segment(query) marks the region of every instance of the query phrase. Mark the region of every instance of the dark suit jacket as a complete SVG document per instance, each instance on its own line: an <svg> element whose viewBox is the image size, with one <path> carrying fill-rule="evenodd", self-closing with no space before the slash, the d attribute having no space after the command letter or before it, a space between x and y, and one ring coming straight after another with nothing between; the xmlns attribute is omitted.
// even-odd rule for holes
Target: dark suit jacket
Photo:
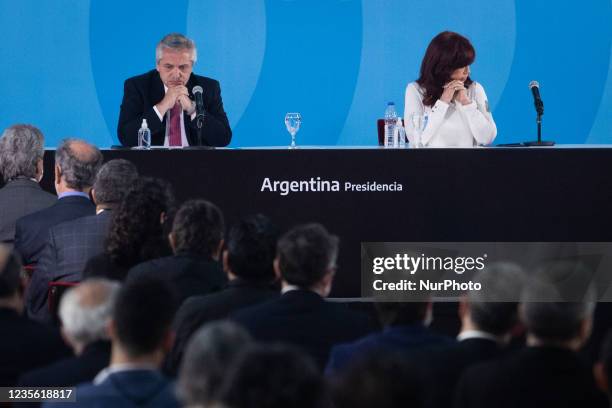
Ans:
<svg viewBox="0 0 612 408"><path fill-rule="evenodd" d="M162 100L165 95L164 86L159 74L155 69L144 74L127 79L124 84L124 94L121 107L118 125L118 136L121 143L125 146L134 146L138 144L137 137L143 118L147 120L148 127L151 131L152 145L163 145L166 131L166 118L161 122L153 107ZM230 143L232 134L226 114L223 107L219 82L213 79L197 75L192 73L186 85L193 100L191 93L194 86L198 85L203 88L203 100L206 114L201 131L203 146L225 146ZM192 119L184 112L184 119L186 135L190 145L198 145L196 121Z"/></svg>
<svg viewBox="0 0 612 408"><path fill-rule="evenodd" d="M96 278L101 278L119 281L124 281L130 268L135 265L120 265L113 262L108 254L105 252L103 253L92 257L87 261L83 271L83 279Z"/></svg>
<svg viewBox="0 0 612 408"><path fill-rule="evenodd" d="M432 333L424 325L411 325L409 326L399 326L387 327L381 332L371 334L363 338L351 343L337 345L332 349L326 369L327 374L339 372L352 362L373 353L393 353L397 352L408 353L417 350L421 350L429 346L445 344L450 344L452 339Z"/></svg>
<svg viewBox="0 0 612 408"><path fill-rule="evenodd" d="M177 255L155 259L138 264L128 271L127 281L138 279L144 277L151 277L163 279L173 286L177 292L181 303L189 297L196 295L201 295L217 291L223 288L227 281L226 275L223 272L219 263L211 259L189 254L177 254Z"/></svg>
<svg viewBox="0 0 612 408"><path fill-rule="evenodd" d="M61 387L74 386L86 382L92 381L99 372L109 365L110 359L111 345L109 341L97 341L86 346L81 354L57 361L47 366L30 371L22 375L19 381L19 386L28 387Z"/></svg>
<svg viewBox="0 0 612 408"><path fill-rule="evenodd" d="M82 272L86 263L91 257L104 251L104 241L106 237L112 215L111 211L106 210L99 214L83 217L56 225L50 228L48 242L37 265L28 289L29 314L45 321L48 317L47 298L48 284L53 281L63 281L78 282L82 280Z"/></svg>
<svg viewBox="0 0 612 408"><path fill-rule="evenodd" d="M101 408L119 408L146 407L153 408L171 408L180 406L174 394L173 384L164 377L158 371L146 370L131 370L112 373L99 384L84 384L76 388L77 403L45 403L42 407L57 407L76 408L80 407Z"/></svg>
<svg viewBox="0 0 612 408"><path fill-rule="evenodd" d="M26 216L18 220L16 225L15 244L15 249L19 251L26 265L38 262L49 237L49 230L52 226L81 217L95 214L95 205L87 198L79 196L70 196L57 200L52 206Z"/></svg>
<svg viewBox="0 0 612 408"><path fill-rule="evenodd" d="M167 355L166 369L172 376L176 374L186 347L193 334L204 324L211 321L225 319L238 310L279 297L279 291L274 289L268 284L264 282L236 279L229 282L226 288L218 292L199 296L193 296L187 299L180 308L175 318L174 325L176 336L172 351Z"/></svg>
<svg viewBox="0 0 612 408"><path fill-rule="evenodd" d="M588 408L608 407L607 398L597 390L590 368L571 350L551 347L528 347L499 360L476 365L467 369L458 384L456 390L455 407L536 408L590 407Z"/></svg>
<svg viewBox="0 0 612 408"><path fill-rule="evenodd" d="M463 372L470 366L501 357L505 351L495 340L482 338L469 338L464 340L448 344L435 346L424 350L411 357L412 366L418 369L418 377L422 379L422 384L426 398L426 408L443 408L452 407L455 388Z"/></svg>
<svg viewBox="0 0 612 408"><path fill-rule="evenodd" d="M234 320L245 327L253 336L256 340L285 342L300 347L314 358L321 368L325 367L332 346L337 344L351 341L363 336L370 332L372 327L366 316L357 313L350 310L343 305L325 301L320 295L308 290L294 290L286 293L277 299L241 310L233 316Z"/></svg>
<svg viewBox="0 0 612 408"><path fill-rule="evenodd" d="M0 189L0 242L5 242L12 243L15 238L15 225L17 220L22 217L52 205L57 201L57 197L45 191L35 182L27 178L19 178L7 183L4 187Z"/></svg>
<svg viewBox="0 0 612 408"><path fill-rule="evenodd" d="M71 351L63 342L58 332L50 328L30 320L17 314L13 309L0 308L0 326L1 330L0 341L0 386L14 386L21 374L70 355Z"/></svg>

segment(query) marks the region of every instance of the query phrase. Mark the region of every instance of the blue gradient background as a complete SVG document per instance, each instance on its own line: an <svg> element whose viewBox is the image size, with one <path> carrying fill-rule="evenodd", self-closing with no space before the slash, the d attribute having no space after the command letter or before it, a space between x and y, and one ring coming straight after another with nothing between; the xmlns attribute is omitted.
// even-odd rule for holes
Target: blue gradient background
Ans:
<svg viewBox="0 0 612 408"><path fill-rule="evenodd" d="M461 32L472 40L478 53L471 75L486 88L499 130L497 144L534 138L534 106L527 84L538 79L545 104L544 137L562 143L612 143L612 4L610 0L569 1L479 0L447 1L357 0L178 0L174 1L58 0L52 2L0 0L0 29L2 62L0 66L0 129L18 122L32 122L42 128L51 147L67 136L83 137L105 147L117 143L116 124L125 79L154 67L154 46L163 35L172 31L183 32L197 41L199 58L194 71L221 81L224 102L235 135L231 146L285 145L289 139L282 120L287 111L300 111L305 119L297 141L303 145L376 145L375 120L382 115L386 101L394 100L402 113L404 86L416 78L424 50L434 34L447 29Z"/></svg>

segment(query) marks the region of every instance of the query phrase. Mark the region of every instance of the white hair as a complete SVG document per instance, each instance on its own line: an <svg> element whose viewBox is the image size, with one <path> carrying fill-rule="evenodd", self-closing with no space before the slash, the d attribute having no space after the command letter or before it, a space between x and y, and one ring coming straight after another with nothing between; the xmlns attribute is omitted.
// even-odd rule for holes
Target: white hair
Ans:
<svg viewBox="0 0 612 408"><path fill-rule="evenodd" d="M59 309L59 314L63 327L64 332L75 342L82 345L86 345L94 341L108 338L106 327L111 316L120 286L119 283L103 279L90 279L71 289L62 297Z"/></svg>
<svg viewBox="0 0 612 408"><path fill-rule="evenodd" d="M161 60L163 56L163 52L165 49L182 50L190 51L192 64L195 64L197 60L197 49L195 45L194 41L181 34L177 33L171 33L162 38L157 45L156 50L156 64Z"/></svg>

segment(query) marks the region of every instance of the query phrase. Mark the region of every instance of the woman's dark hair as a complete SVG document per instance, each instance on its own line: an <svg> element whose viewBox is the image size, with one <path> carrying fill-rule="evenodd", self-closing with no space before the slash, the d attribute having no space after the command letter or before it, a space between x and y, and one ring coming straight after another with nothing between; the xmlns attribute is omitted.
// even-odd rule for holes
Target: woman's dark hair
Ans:
<svg viewBox="0 0 612 408"><path fill-rule="evenodd" d="M424 94L423 103L427 106L433 106L443 93L443 86L450 81L450 77L454 70L465 67L472 64L475 59L475 51L469 40L457 33L448 31L444 31L433 38L428 47L421 64L420 72L420 76L416 82L424 89ZM465 82L466 88L470 86L473 82L469 76Z"/></svg>
<svg viewBox="0 0 612 408"><path fill-rule="evenodd" d="M164 226L160 221L162 213L167 214L171 213L175 204L170 184L163 180L151 178L142 178L126 195L117 209L110 226L109 235L106 242L106 251L114 264L123 266L128 268L144 261L164 256L171 255L171 251Z"/></svg>

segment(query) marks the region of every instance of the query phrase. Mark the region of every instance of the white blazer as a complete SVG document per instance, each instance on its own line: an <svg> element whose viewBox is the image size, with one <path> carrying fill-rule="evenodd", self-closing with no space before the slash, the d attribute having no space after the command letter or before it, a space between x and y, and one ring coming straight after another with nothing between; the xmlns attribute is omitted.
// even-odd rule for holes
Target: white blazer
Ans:
<svg viewBox="0 0 612 408"><path fill-rule="evenodd" d="M478 82L473 82L467 90L471 103L465 106L457 101L453 101L449 104L439 100L431 107L423 105L423 95L424 91L416 82L412 82L406 87L404 117L407 136L410 143L415 143L416 136L411 121L411 115L417 113L426 116L426 126L421 136L421 145L429 147L472 147L476 145L490 145L497 135L497 129L490 110L487 97L483 87Z"/></svg>

